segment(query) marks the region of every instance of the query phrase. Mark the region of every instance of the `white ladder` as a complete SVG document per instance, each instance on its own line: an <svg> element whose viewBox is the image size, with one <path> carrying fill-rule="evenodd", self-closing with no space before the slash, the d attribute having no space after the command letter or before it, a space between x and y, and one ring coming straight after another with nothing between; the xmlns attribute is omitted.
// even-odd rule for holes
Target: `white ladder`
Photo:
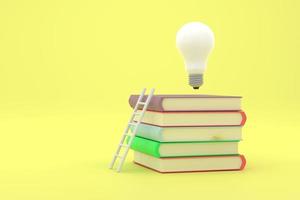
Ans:
<svg viewBox="0 0 300 200"><path fill-rule="evenodd" d="M109 168L112 170L118 158L120 159L120 160L117 167L117 172L120 172L127 155L129 150L137 131L138 127L142 120L149 104L154 93L154 88L151 89L149 94L144 102L143 101L144 95L145 97L146 88L144 88L141 93L137 101L130 119L124 131L121 139L116 152L114 155ZM140 107L141 106L143 107L141 111L139 113L138 110ZM134 122L135 116L139 116L137 120L135 121ZM121 153L122 148L125 148L124 149L123 153ZM129 128L133 126L133 129Z"/></svg>

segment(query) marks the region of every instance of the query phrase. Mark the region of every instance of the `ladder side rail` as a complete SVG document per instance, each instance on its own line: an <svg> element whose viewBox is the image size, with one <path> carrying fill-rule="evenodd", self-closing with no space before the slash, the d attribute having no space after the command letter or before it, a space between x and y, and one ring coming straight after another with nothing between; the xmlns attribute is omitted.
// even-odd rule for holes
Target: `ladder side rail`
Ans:
<svg viewBox="0 0 300 200"><path fill-rule="evenodd" d="M148 96L144 106L141 112L141 114L139 118L136 123L137 123L137 124L134 129L132 135L132 136L129 140L129 146L131 146L131 144L133 140L133 139L136 134L138 127L140 124L144 116L147 109L148 105L150 102L152 98L154 91L154 89L152 88Z"/></svg>
<svg viewBox="0 0 300 200"><path fill-rule="evenodd" d="M117 159L122 147L121 148L121 144L123 144L126 137L127 132L128 133L130 126L128 123L130 123L133 121L134 117L135 110L136 110L138 106L136 103L134 110L134 111L131 115L129 122L127 123L127 125L124 131L123 132L121 139L118 145L117 150L116 150L113 158L110 164L110 168L112 169L115 163L116 159ZM143 98L146 91L146 88L142 88L144 89L142 90L138 99L137 103Z"/></svg>
<svg viewBox="0 0 300 200"><path fill-rule="evenodd" d="M154 91L154 88L152 88L145 102L142 102L143 99L145 94L146 88L144 88L141 93L137 101L130 119L122 136L121 140L119 144L116 152L112 161L110 165L111 170L112 169L118 157L119 159L120 157L120 162L118 163L117 172L120 172L124 162L126 158L132 143L137 131L138 127L140 124L142 120L153 95ZM143 109L139 112L139 116L138 120L134 121L135 116L136 116L139 105L143 105ZM133 126L135 126L133 130L131 131L131 135L128 135L128 132L133 123L136 124ZM130 136L126 146L124 143L126 136ZM121 148L123 147L125 148L125 152L121 155L120 154Z"/></svg>
<svg viewBox="0 0 300 200"><path fill-rule="evenodd" d="M145 87L140 94L140 95L134 107L132 114L128 123L129 123L133 122L135 115L135 114L138 109L138 105L139 107L138 103L141 102L145 95L146 89ZM127 133L129 129L130 126L127 126L127 127L124 132L125 132Z"/></svg>
<svg viewBox="0 0 300 200"><path fill-rule="evenodd" d="M137 122L137 124L128 142L128 149L127 147L124 153L124 156L122 157L118 167L117 170L117 172L120 172L122 168L123 164L131 146L134 138L136 134L138 127L141 122L143 117L144 117L145 112L147 109L148 105L150 102L154 92L154 89L151 89L150 94L148 96L144 106L141 112L141 116L139 118Z"/></svg>

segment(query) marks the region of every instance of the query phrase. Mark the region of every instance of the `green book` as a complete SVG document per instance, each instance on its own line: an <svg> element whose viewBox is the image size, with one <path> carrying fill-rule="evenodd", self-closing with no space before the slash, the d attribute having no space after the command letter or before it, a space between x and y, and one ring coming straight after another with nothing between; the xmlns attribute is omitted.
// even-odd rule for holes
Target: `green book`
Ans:
<svg viewBox="0 0 300 200"><path fill-rule="evenodd" d="M196 156L203 156L238 155L238 141L215 141L181 142L160 142L136 136L133 140L131 147L133 150L153 156L158 158L169 157L175 157Z"/></svg>

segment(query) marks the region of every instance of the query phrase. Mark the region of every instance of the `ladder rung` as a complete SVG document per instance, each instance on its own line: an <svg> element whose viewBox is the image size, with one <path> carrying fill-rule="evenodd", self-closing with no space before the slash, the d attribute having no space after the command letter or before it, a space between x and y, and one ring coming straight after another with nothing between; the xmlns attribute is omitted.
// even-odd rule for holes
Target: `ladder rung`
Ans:
<svg viewBox="0 0 300 200"><path fill-rule="evenodd" d="M139 123L134 122L131 122L127 124L135 126Z"/></svg>
<svg viewBox="0 0 300 200"><path fill-rule="evenodd" d="M121 147L129 147L129 145L124 144L120 144Z"/></svg>
<svg viewBox="0 0 300 200"><path fill-rule="evenodd" d="M124 156L116 155L114 156L122 159L123 157Z"/></svg>
<svg viewBox="0 0 300 200"><path fill-rule="evenodd" d="M136 113L132 113L135 115L141 115L141 112L134 112Z"/></svg>
<svg viewBox="0 0 300 200"><path fill-rule="evenodd" d="M145 102L138 102L139 105L145 105L147 103Z"/></svg>

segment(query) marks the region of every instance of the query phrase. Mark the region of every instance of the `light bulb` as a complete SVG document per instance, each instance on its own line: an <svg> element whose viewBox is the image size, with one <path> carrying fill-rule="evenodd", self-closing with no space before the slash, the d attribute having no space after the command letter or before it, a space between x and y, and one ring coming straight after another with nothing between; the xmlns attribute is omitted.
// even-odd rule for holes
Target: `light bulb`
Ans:
<svg viewBox="0 0 300 200"><path fill-rule="evenodd" d="M214 46L214 35L211 29L206 25L202 23L198 22L192 22L186 24L182 27L180 29L177 33L176 38L176 45L183 57L186 69L189 75L189 83L194 89L198 89L203 83L203 74L207 65L207 61L208 57Z"/></svg>

